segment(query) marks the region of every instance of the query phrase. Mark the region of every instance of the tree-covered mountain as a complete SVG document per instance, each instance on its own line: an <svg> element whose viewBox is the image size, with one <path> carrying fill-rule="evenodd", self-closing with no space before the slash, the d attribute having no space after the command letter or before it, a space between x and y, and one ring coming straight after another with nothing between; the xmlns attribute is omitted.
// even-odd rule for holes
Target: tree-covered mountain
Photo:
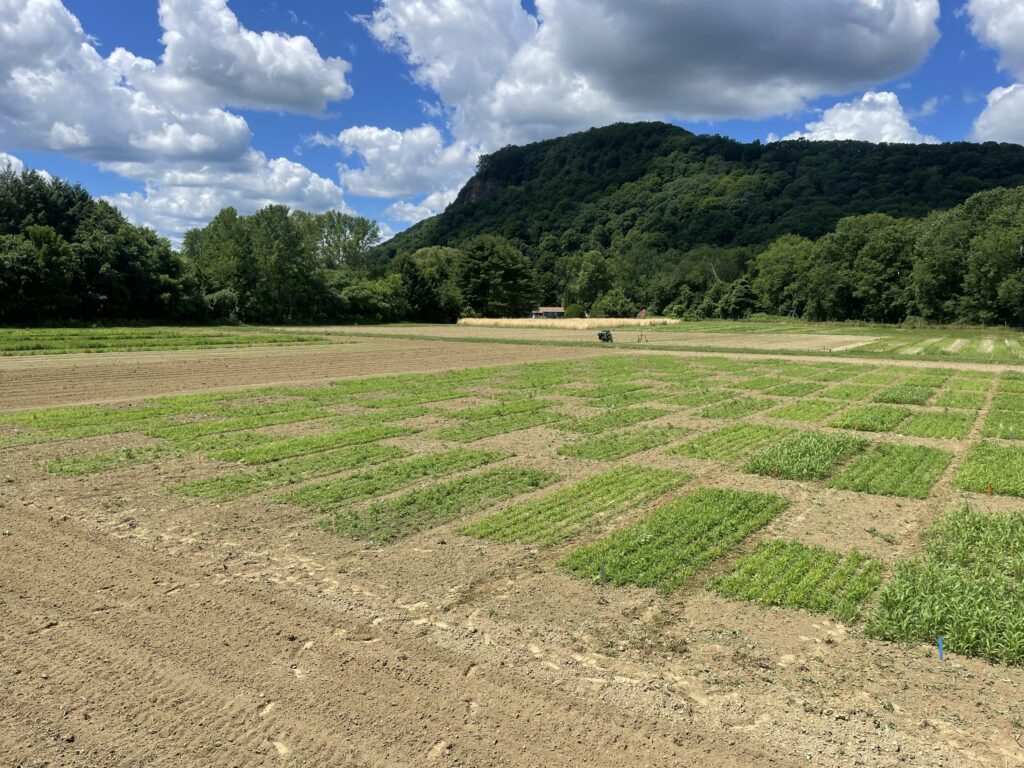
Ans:
<svg viewBox="0 0 1024 768"><path fill-rule="evenodd" d="M385 260L429 246L459 247L465 240L483 234L502 236L526 255L534 269L543 302L577 302L586 307L610 291L614 303L662 310L683 296L720 290L745 274L751 281L754 258L784 234L816 239L834 230L842 218L877 213L900 219L915 219L956 206L975 193L994 188L1024 186L1024 146L1004 144L879 145L856 141L743 143L719 136L699 136L665 123L620 124L520 147L508 147L481 159L478 171L444 213L419 223L381 246Z"/></svg>

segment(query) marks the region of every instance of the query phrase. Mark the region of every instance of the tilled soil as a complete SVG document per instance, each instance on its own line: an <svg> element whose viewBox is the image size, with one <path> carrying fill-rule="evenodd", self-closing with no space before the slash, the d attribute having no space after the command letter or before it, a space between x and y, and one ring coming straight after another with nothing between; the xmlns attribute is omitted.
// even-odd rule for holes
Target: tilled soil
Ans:
<svg viewBox="0 0 1024 768"><path fill-rule="evenodd" d="M1023 766L1024 671L951 655L942 663L929 647L902 647L865 638L861 627L847 627L807 613L725 600L695 584L669 595L642 589L606 587L560 574L556 562L577 542L547 550L482 542L457 535L458 521L381 548L314 530L315 514L270 502L272 492L221 505L171 495L169 485L222 470L224 465L195 455L78 478L52 477L37 464L65 449L50 443L0 451L0 766L579 766ZM922 527L957 499L945 477L929 500L892 499L753 475L655 450L627 462L689 469L697 475L689 487L720 486L785 493L794 506L749 542L779 535L838 548L858 547L889 563L918 551ZM514 448L573 482L601 468L554 454L564 435L543 427L480 441L477 447ZM387 361L409 346L375 344L381 373L389 366L495 364L451 362L471 344L442 345L430 355ZM525 350L577 355L582 350L494 345L465 359L513 363ZM270 351L244 384L264 384L275 369ZM983 508L1018 507L1005 498L971 497ZM113 436L90 440L90 451L122 440ZM391 440L414 448L427 435ZM662 422L691 426L686 416L666 416ZM220 353L228 367L248 357ZM926 440L886 435L886 439L927 444ZM157 385L142 374L139 386Z"/></svg>

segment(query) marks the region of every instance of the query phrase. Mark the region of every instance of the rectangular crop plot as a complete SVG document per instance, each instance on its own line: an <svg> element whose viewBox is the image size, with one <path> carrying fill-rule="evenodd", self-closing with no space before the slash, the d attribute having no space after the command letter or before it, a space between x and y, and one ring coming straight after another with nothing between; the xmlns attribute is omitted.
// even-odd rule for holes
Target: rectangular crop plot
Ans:
<svg viewBox="0 0 1024 768"><path fill-rule="evenodd" d="M157 444L136 447L124 448L118 450L89 454L82 454L65 458L54 459L43 465L49 473L65 476L83 476L125 467L155 462L182 453L181 449L173 445Z"/></svg>
<svg viewBox="0 0 1024 768"><path fill-rule="evenodd" d="M1009 446L983 441L971 447L953 483L955 487L965 490L986 493L1024 497L1024 447Z"/></svg>
<svg viewBox="0 0 1024 768"><path fill-rule="evenodd" d="M616 432L563 446L557 451L560 455L595 461L611 461L648 450L678 439L690 432L682 428L654 426Z"/></svg>
<svg viewBox="0 0 1024 768"><path fill-rule="evenodd" d="M964 505L938 521L924 536L925 556L900 563L896 566L893 580L882 593L879 607L870 620L867 628L870 635L898 642L934 642L936 636L942 634L947 650L1014 665L1024 665L1024 512L1001 515L985 515Z"/></svg>
<svg viewBox="0 0 1024 768"><path fill-rule="evenodd" d="M944 439L962 439L968 436L977 418L976 413L946 412L920 412L911 416L898 427L897 432L904 435Z"/></svg>
<svg viewBox="0 0 1024 768"><path fill-rule="evenodd" d="M850 402L866 400L878 390L877 386L873 386L858 384L848 383L838 385L820 392L817 396L821 398L840 400Z"/></svg>
<svg viewBox="0 0 1024 768"><path fill-rule="evenodd" d="M765 398L739 397L706 408L699 413L701 417L715 419L737 419L772 407L777 404L776 400Z"/></svg>
<svg viewBox="0 0 1024 768"><path fill-rule="evenodd" d="M883 405L864 405L851 408L829 423L831 427L873 432L884 432L893 430L913 412L909 408Z"/></svg>
<svg viewBox="0 0 1024 768"><path fill-rule="evenodd" d="M797 480L825 479L843 462L864 449L866 441L848 435L816 432L807 432L793 435L765 449L748 460L743 467L743 471L758 474Z"/></svg>
<svg viewBox="0 0 1024 768"><path fill-rule="evenodd" d="M812 399L795 402L773 409L765 413L764 417L786 420L817 423L834 414L846 405L842 402Z"/></svg>
<svg viewBox="0 0 1024 768"><path fill-rule="evenodd" d="M949 389L941 394L935 401L935 405L939 407L949 408L968 409L977 411L983 408L986 400L986 396L984 392L967 391L956 389Z"/></svg>
<svg viewBox="0 0 1024 768"><path fill-rule="evenodd" d="M559 476L551 472L533 469L509 468L496 468L408 492L403 495L362 508L342 510L321 521L319 526L324 530L358 538L381 542L390 542L413 533L441 525L466 515L481 511L499 502L540 489L557 481Z"/></svg>
<svg viewBox="0 0 1024 768"><path fill-rule="evenodd" d="M1024 412L1024 393L1010 392L1000 392L994 396L992 409L1013 412Z"/></svg>
<svg viewBox="0 0 1024 768"><path fill-rule="evenodd" d="M821 384L808 382L790 382L767 390L767 394L775 396L796 397L803 397L819 391L824 388Z"/></svg>
<svg viewBox="0 0 1024 768"><path fill-rule="evenodd" d="M902 384L882 390L874 396L873 401L879 403L923 405L935 394L935 388Z"/></svg>
<svg viewBox="0 0 1024 768"><path fill-rule="evenodd" d="M769 444L792 434L793 430L789 428L755 424L735 424L704 434L673 449L672 453L693 458L708 459L726 462L736 461Z"/></svg>
<svg viewBox="0 0 1024 768"><path fill-rule="evenodd" d="M840 621L853 622L859 617L864 605L880 586L883 566L855 550L845 554L820 547L809 547L798 542L774 541L760 543L753 551L739 559L727 573L710 586L725 597L752 601L762 605L797 608L828 615Z"/></svg>
<svg viewBox="0 0 1024 768"><path fill-rule="evenodd" d="M584 480L573 486L561 489L544 497L525 502L466 526L460 532L473 537L511 543L526 543L547 546L558 544L625 512L661 496L691 480L693 476L685 472L644 467L623 466Z"/></svg>
<svg viewBox="0 0 1024 768"><path fill-rule="evenodd" d="M443 413L448 418L470 421L483 421L495 418L543 410L557 404L555 401L531 398L522 400L517 398L489 405L464 408Z"/></svg>
<svg viewBox="0 0 1024 768"><path fill-rule="evenodd" d="M667 410L655 408L623 408L611 410L592 416L568 422L564 428L568 431L584 434L593 434L620 427L630 426L639 423L656 419L669 414Z"/></svg>
<svg viewBox="0 0 1024 768"><path fill-rule="evenodd" d="M1020 440L1024 438L1024 412L1015 412L996 410L991 410L986 418L982 432L983 436L1004 439Z"/></svg>
<svg viewBox="0 0 1024 768"><path fill-rule="evenodd" d="M881 443L858 458L841 474L833 479L829 484L836 488L873 494L922 499L926 498L953 458L952 454L938 449L928 447Z"/></svg>
<svg viewBox="0 0 1024 768"><path fill-rule="evenodd" d="M381 424L353 428L296 437L278 439L252 446L243 446L209 451L208 456L230 462L240 462L250 465L266 464L284 459L355 445L373 442L388 438L410 435L419 431L415 428Z"/></svg>
<svg viewBox="0 0 1024 768"><path fill-rule="evenodd" d="M493 436L512 433L552 423L564 419L563 414L547 411L536 411L532 412L519 413L478 421L472 421L458 425L441 429L431 435L442 440L457 442L471 442Z"/></svg>
<svg viewBox="0 0 1024 768"><path fill-rule="evenodd" d="M696 407L709 405L727 400L735 396L736 392L726 389L699 389L664 398L662 402L683 407Z"/></svg>
<svg viewBox="0 0 1024 768"><path fill-rule="evenodd" d="M306 486L276 498L277 501L315 508L321 511L331 511L347 504L353 504L393 492L425 478L441 477L499 461L506 458L505 454L495 452L455 449L448 451L414 457L374 469L359 472L345 477Z"/></svg>
<svg viewBox="0 0 1024 768"><path fill-rule="evenodd" d="M630 584L645 587L656 587L668 593L681 586L773 519L789 505L788 500L775 495L720 489L699 489L657 510L641 521L574 551L561 561L561 567L578 576L599 578L603 572L607 581L620 586Z"/></svg>
<svg viewBox="0 0 1024 768"><path fill-rule="evenodd" d="M252 495L260 492L354 469L378 464L407 456L408 452L398 447L365 444L308 455L299 456L260 466L254 469L234 472L185 482L172 487L171 491L187 496L218 502L224 502Z"/></svg>

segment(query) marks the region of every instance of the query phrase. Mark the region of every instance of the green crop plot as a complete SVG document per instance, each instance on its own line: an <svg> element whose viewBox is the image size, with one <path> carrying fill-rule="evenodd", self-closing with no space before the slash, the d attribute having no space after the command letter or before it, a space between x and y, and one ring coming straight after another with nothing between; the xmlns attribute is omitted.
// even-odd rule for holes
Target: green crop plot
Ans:
<svg viewBox="0 0 1024 768"><path fill-rule="evenodd" d="M504 453L454 449L449 451L413 457L378 468L359 472L340 478L305 486L278 497L276 501L314 508L324 512L332 511L345 505L357 503L399 490L408 485L427 478L442 477L496 462L508 457Z"/></svg>
<svg viewBox="0 0 1024 768"><path fill-rule="evenodd" d="M868 634L893 641L932 643L941 634L947 650L1015 665L1024 665L1024 512L987 516L965 505L939 520L924 536L924 556L897 564L892 582L883 590L878 608L868 623Z"/></svg>
<svg viewBox="0 0 1024 768"><path fill-rule="evenodd" d="M495 504L542 488L560 480L558 475L543 470L512 468L496 468L412 491L397 497L361 508L340 510L319 523L322 529L352 537L381 542L391 542L416 532L435 527L467 515L482 511Z"/></svg>
<svg viewBox="0 0 1024 768"><path fill-rule="evenodd" d="M635 407L610 410L596 415L566 422L562 428L572 432L583 434L594 434L621 427L625 427L652 420L668 415L670 411L657 408L640 408Z"/></svg>
<svg viewBox="0 0 1024 768"><path fill-rule="evenodd" d="M416 428L382 424L348 428L334 432L326 432L296 437L278 439L254 445L238 446L207 451L207 455L228 462L238 462L250 465L259 465L299 456L396 437L405 436L419 432Z"/></svg>
<svg viewBox="0 0 1024 768"><path fill-rule="evenodd" d="M940 407L949 408L968 409L977 411L983 409L986 399L986 394L982 392L969 391L956 389L949 389L939 395L934 404Z"/></svg>
<svg viewBox="0 0 1024 768"><path fill-rule="evenodd" d="M610 583L620 586L630 584L645 587L654 587L669 592L685 584L697 574L772 520L788 506L789 501L779 496L722 489L700 489L656 510L641 521L574 551L561 561L561 567L577 576L599 578L603 574Z"/></svg>
<svg viewBox="0 0 1024 768"><path fill-rule="evenodd" d="M822 384L807 382L790 382L767 390L767 394L775 396L794 397L803 397L819 391L823 389Z"/></svg>
<svg viewBox="0 0 1024 768"><path fill-rule="evenodd" d="M879 391L872 400L877 403L882 403L910 405L924 405L935 394L935 388L902 384Z"/></svg>
<svg viewBox="0 0 1024 768"><path fill-rule="evenodd" d="M992 409L1012 412L1024 412L1024 393L1010 392L1003 392L1001 391L993 398Z"/></svg>
<svg viewBox="0 0 1024 768"><path fill-rule="evenodd" d="M660 446L678 439L690 432L686 428L662 427L653 426L627 430L604 435L563 446L557 451L560 455L595 461L613 461Z"/></svg>
<svg viewBox="0 0 1024 768"><path fill-rule="evenodd" d="M859 618L864 606L880 586L883 570L881 564L855 550L845 554L820 547L809 547L798 542L774 541L760 543L752 552L740 558L726 574L709 585L725 597L751 601L766 606L778 606L802 609L827 615L840 621L851 623Z"/></svg>
<svg viewBox="0 0 1024 768"><path fill-rule="evenodd" d="M843 434L811 432L793 434L751 457L743 466L743 471L795 480L826 479L843 462L863 450L866 445L866 441Z"/></svg>
<svg viewBox="0 0 1024 768"><path fill-rule="evenodd" d="M837 428L851 429L859 431L878 432L892 431L912 413L910 408L882 405L865 405L852 407L830 422L829 426Z"/></svg>
<svg viewBox="0 0 1024 768"><path fill-rule="evenodd" d="M128 447L112 451L90 454L85 454L48 461L43 465L45 470L53 474L65 476L83 476L125 467L151 463L180 454L181 450L174 446L162 444L133 447Z"/></svg>
<svg viewBox="0 0 1024 768"><path fill-rule="evenodd" d="M677 395L667 397L662 399L663 403L685 407L697 407L709 405L727 400L735 396L735 391L724 389L698 389Z"/></svg>
<svg viewBox="0 0 1024 768"><path fill-rule="evenodd" d="M779 402L775 400L766 398L738 397L706 408L700 412L700 416L705 418L731 420L741 418L772 407Z"/></svg>
<svg viewBox="0 0 1024 768"><path fill-rule="evenodd" d="M953 458L952 454L935 448L885 443L880 443L858 458L841 474L831 480L830 485L836 488L873 494L922 499L926 498Z"/></svg>
<svg viewBox="0 0 1024 768"><path fill-rule="evenodd" d="M303 404L285 409L261 414L246 415L229 418L152 428L145 431L149 436L161 438L174 442L189 443L201 437L270 426L314 420L328 415L325 411Z"/></svg>
<svg viewBox="0 0 1024 768"><path fill-rule="evenodd" d="M968 436L977 418L977 414L971 413L949 412L931 412L917 412L899 425L897 432L904 435L942 439L962 439Z"/></svg>
<svg viewBox="0 0 1024 768"><path fill-rule="evenodd" d="M886 386L896 384L904 380L907 374L905 369L895 367L871 371L858 376L854 381L859 384L881 385Z"/></svg>
<svg viewBox="0 0 1024 768"><path fill-rule="evenodd" d="M189 481L172 486L171 490L181 495L218 502L224 502L318 478L409 456L408 451L397 447L365 444L315 454L299 456L260 466L252 470L245 470Z"/></svg>
<svg viewBox="0 0 1024 768"><path fill-rule="evenodd" d="M775 376L758 376L751 378L739 381L734 386L740 389L765 392L790 383L785 379Z"/></svg>
<svg viewBox="0 0 1024 768"><path fill-rule="evenodd" d="M765 413L765 417L785 420L817 423L834 414L845 407L844 403L826 400L812 400L793 402L771 410Z"/></svg>
<svg viewBox="0 0 1024 768"><path fill-rule="evenodd" d="M474 421L485 421L495 418L511 416L518 414L535 412L543 410L558 404L554 401L530 398L524 399L515 398L507 401L484 406L476 406L450 411L444 414L447 417L461 420Z"/></svg>
<svg viewBox="0 0 1024 768"><path fill-rule="evenodd" d="M267 332L254 329L190 329L148 327L144 328L32 329L14 329L0 330L0 356L111 352L238 347L242 346L322 343L328 340L324 337L310 334L287 334Z"/></svg>
<svg viewBox="0 0 1024 768"><path fill-rule="evenodd" d="M471 442L489 437L517 432L544 425L552 425L556 422L564 421L566 417L560 413L542 410L514 414L442 428L431 435L438 439L453 442Z"/></svg>
<svg viewBox="0 0 1024 768"><path fill-rule="evenodd" d="M953 482L955 487L970 491L1024 497L1024 447L1009 446L983 441L972 446L968 452L963 464Z"/></svg>
<svg viewBox="0 0 1024 768"><path fill-rule="evenodd" d="M1016 412L996 410L991 410L986 418L982 431L983 436L1005 439L1019 440L1024 439L1024 412Z"/></svg>
<svg viewBox="0 0 1024 768"><path fill-rule="evenodd" d="M866 400L879 390L876 386L872 386L850 383L838 385L822 391L818 395L818 397L852 402L862 401Z"/></svg>
<svg viewBox="0 0 1024 768"><path fill-rule="evenodd" d="M545 546L558 544L625 512L661 496L691 480L693 476L685 472L644 467L623 466L584 480L575 485L512 507L464 527L460 532L473 537L509 543L534 544Z"/></svg>
<svg viewBox="0 0 1024 768"><path fill-rule="evenodd" d="M769 444L792 434L793 430L788 428L756 424L734 424L702 435L675 448L671 452L676 454L693 458L714 460L724 462L736 461Z"/></svg>

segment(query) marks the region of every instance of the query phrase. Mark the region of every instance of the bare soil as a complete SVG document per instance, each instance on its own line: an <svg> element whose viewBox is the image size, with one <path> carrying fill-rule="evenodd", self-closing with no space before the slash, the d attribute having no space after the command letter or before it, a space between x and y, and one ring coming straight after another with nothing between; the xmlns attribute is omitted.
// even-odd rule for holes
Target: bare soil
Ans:
<svg viewBox="0 0 1024 768"><path fill-rule="evenodd" d="M555 565L569 546L547 550L487 543L459 536L450 524L383 548L323 534L308 511L270 503L270 493L220 505L168 494L172 483L221 471L224 464L192 456L74 479L48 476L37 463L65 451L67 446L34 445L0 451L0 766L579 766L1023 766L1024 671L951 655L942 663L930 647L903 647L866 639L861 631L801 612L723 600L697 584L667 596L651 590L611 588L567 577ZM380 340L362 344L290 350L113 355L1 370L0 409L31 400L30 373L39 389L36 402L65 403L226 387L575 357L588 349ZM857 547L889 563L918 551L920 530L957 498L945 477L932 498L922 501L878 497L740 473L735 469L654 451L625 461L689 469L697 476L690 487L713 485L786 493L794 505L758 536L784 536L838 548ZM556 456L565 434L544 427L481 441L479 447L511 448L565 476L565 484L608 467ZM111 436L74 444L101 451L124 438ZM1006 507L1008 499L973 497L984 509ZM430 437L410 436L392 442L420 449ZM684 415L669 415L659 422L698 427Z"/></svg>

